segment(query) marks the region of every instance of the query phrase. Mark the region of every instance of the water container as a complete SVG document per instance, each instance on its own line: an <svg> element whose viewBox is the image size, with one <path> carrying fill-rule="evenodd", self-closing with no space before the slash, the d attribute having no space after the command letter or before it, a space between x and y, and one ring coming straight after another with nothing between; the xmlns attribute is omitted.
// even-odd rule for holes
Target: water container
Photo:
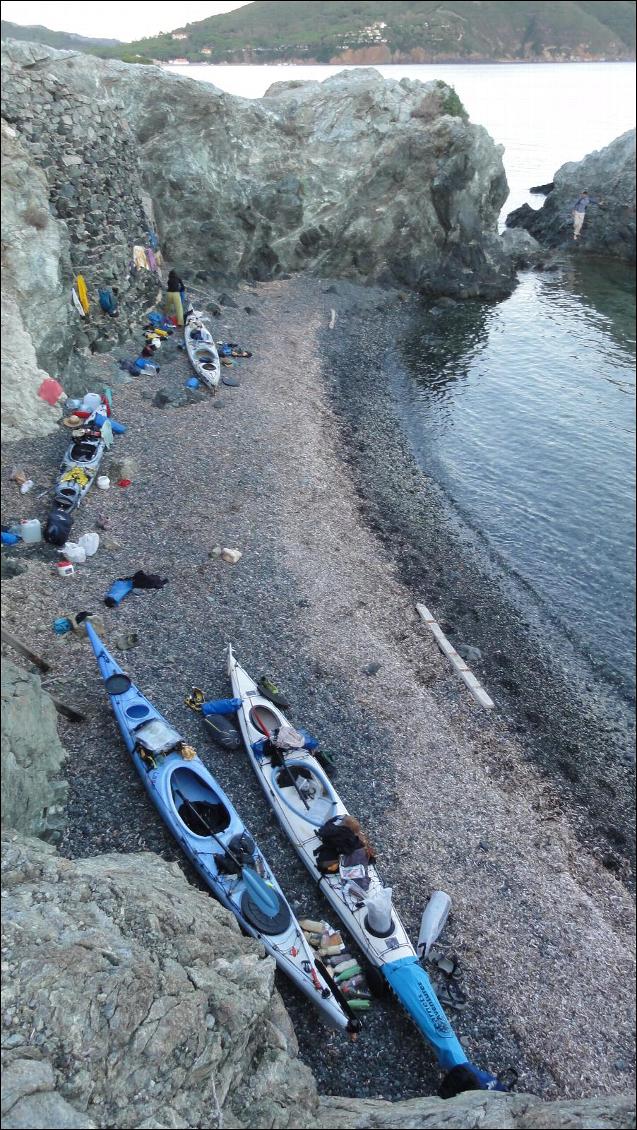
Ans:
<svg viewBox="0 0 637 1130"><path fill-rule="evenodd" d="M100 395L96 393L87 393L82 400L82 410L92 413L101 407L102 403L102 400Z"/></svg>
<svg viewBox="0 0 637 1130"><path fill-rule="evenodd" d="M78 539L78 545L85 550L86 557L90 557L94 555L99 547L100 541L99 535L94 532L88 532L81 535Z"/></svg>
<svg viewBox="0 0 637 1130"><path fill-rule="evenodd" d="M444 891L436 890L432 894L430 899L426 906L422 916L420 930L417 945L417 951L420 957L427 957L431 948L443 930L446 921L451 908L451 899Z"/></svg>
<svg viewBox="0 0 637 1130"><path fill-rule="evenodd" d="M34 544L40 542L42 538L41 522L37 519L31 519L21 521L20 531L22 539L25 544Z"/></svg>

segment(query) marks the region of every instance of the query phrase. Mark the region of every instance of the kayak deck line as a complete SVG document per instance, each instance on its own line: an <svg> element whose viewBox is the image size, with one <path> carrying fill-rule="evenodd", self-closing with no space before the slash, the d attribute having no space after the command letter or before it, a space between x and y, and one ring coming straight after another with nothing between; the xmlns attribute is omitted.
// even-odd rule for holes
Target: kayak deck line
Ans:
<svg viewBox="0 0 637 1130"><path fill-rule="evenodd" d="M426 605L417 602L416 609L423 622L428 626L442 652L449 660L452 666L468 688L473 698L486 710L494 710L495 704L477 678L447 638L438 622Z"/></svg>

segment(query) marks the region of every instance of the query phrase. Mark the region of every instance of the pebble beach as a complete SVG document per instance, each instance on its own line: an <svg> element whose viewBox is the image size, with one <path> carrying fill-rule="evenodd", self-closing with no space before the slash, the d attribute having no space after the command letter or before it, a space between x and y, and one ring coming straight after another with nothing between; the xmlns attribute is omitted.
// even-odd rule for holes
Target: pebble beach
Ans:
<svg viewBox="0 0 637 1130"><path fill-rule="evenodd" d="M253 354L223 371L240 383L181 406L154 407L157 388L181 388L191 372L174 336L160 352L161 374L121 380L113 354L95 355L87 366L86 388L112 387L115 417L128 427L105 462L130 456L139 468L129 488L92 489L77 516L72 537L105 524L98 553L66 579L52 568L58 553L44 543L2 556L28 567L3 585L3 622L53 666L46 688L87 716L80 724L59 719L70 792L62 854L153 851L182 865L189 881L196 881L157 819L119 739L92 653L84 637L53 635L53 619L81 610L96 610L105 622L104 642L142 690L191 741L254 833L298 916L332 919L267 808L244 753L218 750L183 699L194 684L211 697L228 697L223 648L229 640L249 673L273 678L292 703L291 720L316 734L338 763L337 787L374 842L378 866L413 937L430 891L448 890L454 906L442 940L460 962L468 1007L448 1014L472 1061L495 1072L515 1067L520 1090L551 1098L617 1093L631 1087L634 1028L633 904L624 841L602 844L589 835L596 771L601 825L626 831L631 767L626 758L609 758L604 728L591 721L591 753L578 779L552 775L549 753L563 741L557 719L543 760L518 727L500 687L485 682L497 705L492 715L481 710L441 654L415 609L418 600L435 609L444 596L444 577L434 577L436 534L426 522L427 484L406 465L400 474L414 514L424 515L412 543L403 503L394 507L382 438L391 426L379 352L403 324L411 300L400 294L301 277L241 288L210 324L216 338L238 342ZM432 1054L392 1000L376 1001L355 1044L327 1031L283 977L277 983L294 1023L301 1053L324 1093L395 1099L435 1092L440 1078ZM47 514L46 496L68 439L63 427L48 437L2 447L3 522ZM163 590L134 593L116 610L105 609L102 598L113 580L140 569L169 578ZM9 476L13 466L24 467L37 486L23 498ZM213 554L219 545L239 549L242 558L232 566ZM566 700L555 682L545 691L557 714ZM142 326L136 345L116 349L116 357L135 357ZM428 570L420 566L424 536L429 540ZM537 665L533 695L541 697L540 669ZM196 295L202 308L216 296Z"/></svg>

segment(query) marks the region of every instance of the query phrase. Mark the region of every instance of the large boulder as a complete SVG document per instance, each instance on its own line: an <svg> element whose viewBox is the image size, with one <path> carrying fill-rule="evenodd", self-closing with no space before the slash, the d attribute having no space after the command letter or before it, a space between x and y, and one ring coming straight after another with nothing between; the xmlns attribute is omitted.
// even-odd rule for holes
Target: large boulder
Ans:
<svg viewBox="0 0 637 1130"><path fill-rule="evenodd" d="M581 236L577 246L578 254L582 252L606 255L629 261L635 260L635 129L620 136L605 148L587 155L582 161L565 163L555 174L553 186L541 208L535 211L527 203L507 216L507 227L524 228L542 244L552 247L573 246L572 207L581 191L586 188L592 197L603 202L603 207L589 206Z"/></svg>
<svg viewBox="0 0 637 1130"><path fill-rule="evenodd" d="M3 894L2 1125L7 1130L30 1127L87 1128L129 1127L141 1130L207 1127L314 1130L331 1128L412 1130L417 1127L482 1128L629 1130L635 1126L634 1102L628 1097L544 1104L532 1096L469 1092L446 1102L431 1096L394 1103L378 1100L318 1096L313 1076L298 1058L294 1032L274 985L274 964L258 943L242 935L233 916L207 895L189 884L179 867L151 855L109 855L73 861L60 857L49 845L13 834L3 837Z"/></svg>
<svg viewBox="0 0 637 1130"><path fill-rule="evenodd" d="M65 225L54 219L50 212L46 176L35 164L14 128L1 121L2 163L2 440L17 439L26 434L43 435L55 428L60 412L37 397L38 388L48 374L58 376L58 363L69 347L69 308L63 292L62 274L68 261L68 236Z"/></svg>
<svg viewBox="0 0 637 1130"><path fill-rule="evenodd" d="M190 80L146 73L122 73L118 90L138 135L143 174L150 189L168 255L185 269L206 269L221 276L267 278L302 268L360 280L396 283L429 292L459 296L504 294L513 287L513 274L497 237L497 217L508 192L500 152L483 128L468 123L459 101L445 84L387 80L371 69L344 72L324 81L278 83L259 101L246 101Z"/></svg>
<svg viewBox="0 0 637 1130"><path fill-rule="evenodd" d="M296 1040L279 996L273 991L274 963L253 940L243 937L233 916L203 892L190 885L177 865L168 865L154 855L110 856L72 861L60 857L47 844L14 836L3 842L3 1127L82 1127L306 1127L319 1107L316 1087L310 1071L296 1057Z"/></svg>
<svg viewBox="0 0 637 1130"><path fill-rule="evenodd" d="M13 828L30 835L55 841L59 839L64 825L63 809L68 786L61 775L61 768L67 756L58 736L56 711L51 699L43 690L38 676L29 674L15 666L10 660L3 657L1 667L1 755L2 777L1 812L3 826Z"/></svg>
<svg viewBox="0 0 637 1130"><path fill-rule="evenodd" d="M386 79L373 69L346 71L322 82L278 83L260 100L241 99L204 84L154 68L101 61L84 55L10 42L4 50L5 110L38 161L46 163L53 207L71 229L74 264L90 263L91 282L103 276L105 267L121 269L119 246L127 233L129 258L142 217L138 201L150 198L164 253L187 278L203 272L210 279L268 278L307 268L362 280L391 282L436 294L496 296L511 291L515 276L497 234L497 218L508 193L500 149L482 127L471 124L455 92L444 83ZM99 246L108 264L93 257Z"/></svg>

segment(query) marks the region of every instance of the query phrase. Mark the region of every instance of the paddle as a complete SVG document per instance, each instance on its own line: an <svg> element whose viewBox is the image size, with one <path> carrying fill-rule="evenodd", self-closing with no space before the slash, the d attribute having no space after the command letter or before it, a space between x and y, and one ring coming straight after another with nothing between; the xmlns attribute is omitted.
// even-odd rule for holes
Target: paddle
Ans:
<svg viewBox="0 0 637 1130"><path fill-rule="evenodd" d="M273 917L278 908L278 899L272 888L251 868L244 866L223 841L213 830L204 817L178 788L173 788L173 795L181 800L203 825L211 837L217 842L224 852L238 868L245 883L250 893L259 907L266 916Z"/></svg>

